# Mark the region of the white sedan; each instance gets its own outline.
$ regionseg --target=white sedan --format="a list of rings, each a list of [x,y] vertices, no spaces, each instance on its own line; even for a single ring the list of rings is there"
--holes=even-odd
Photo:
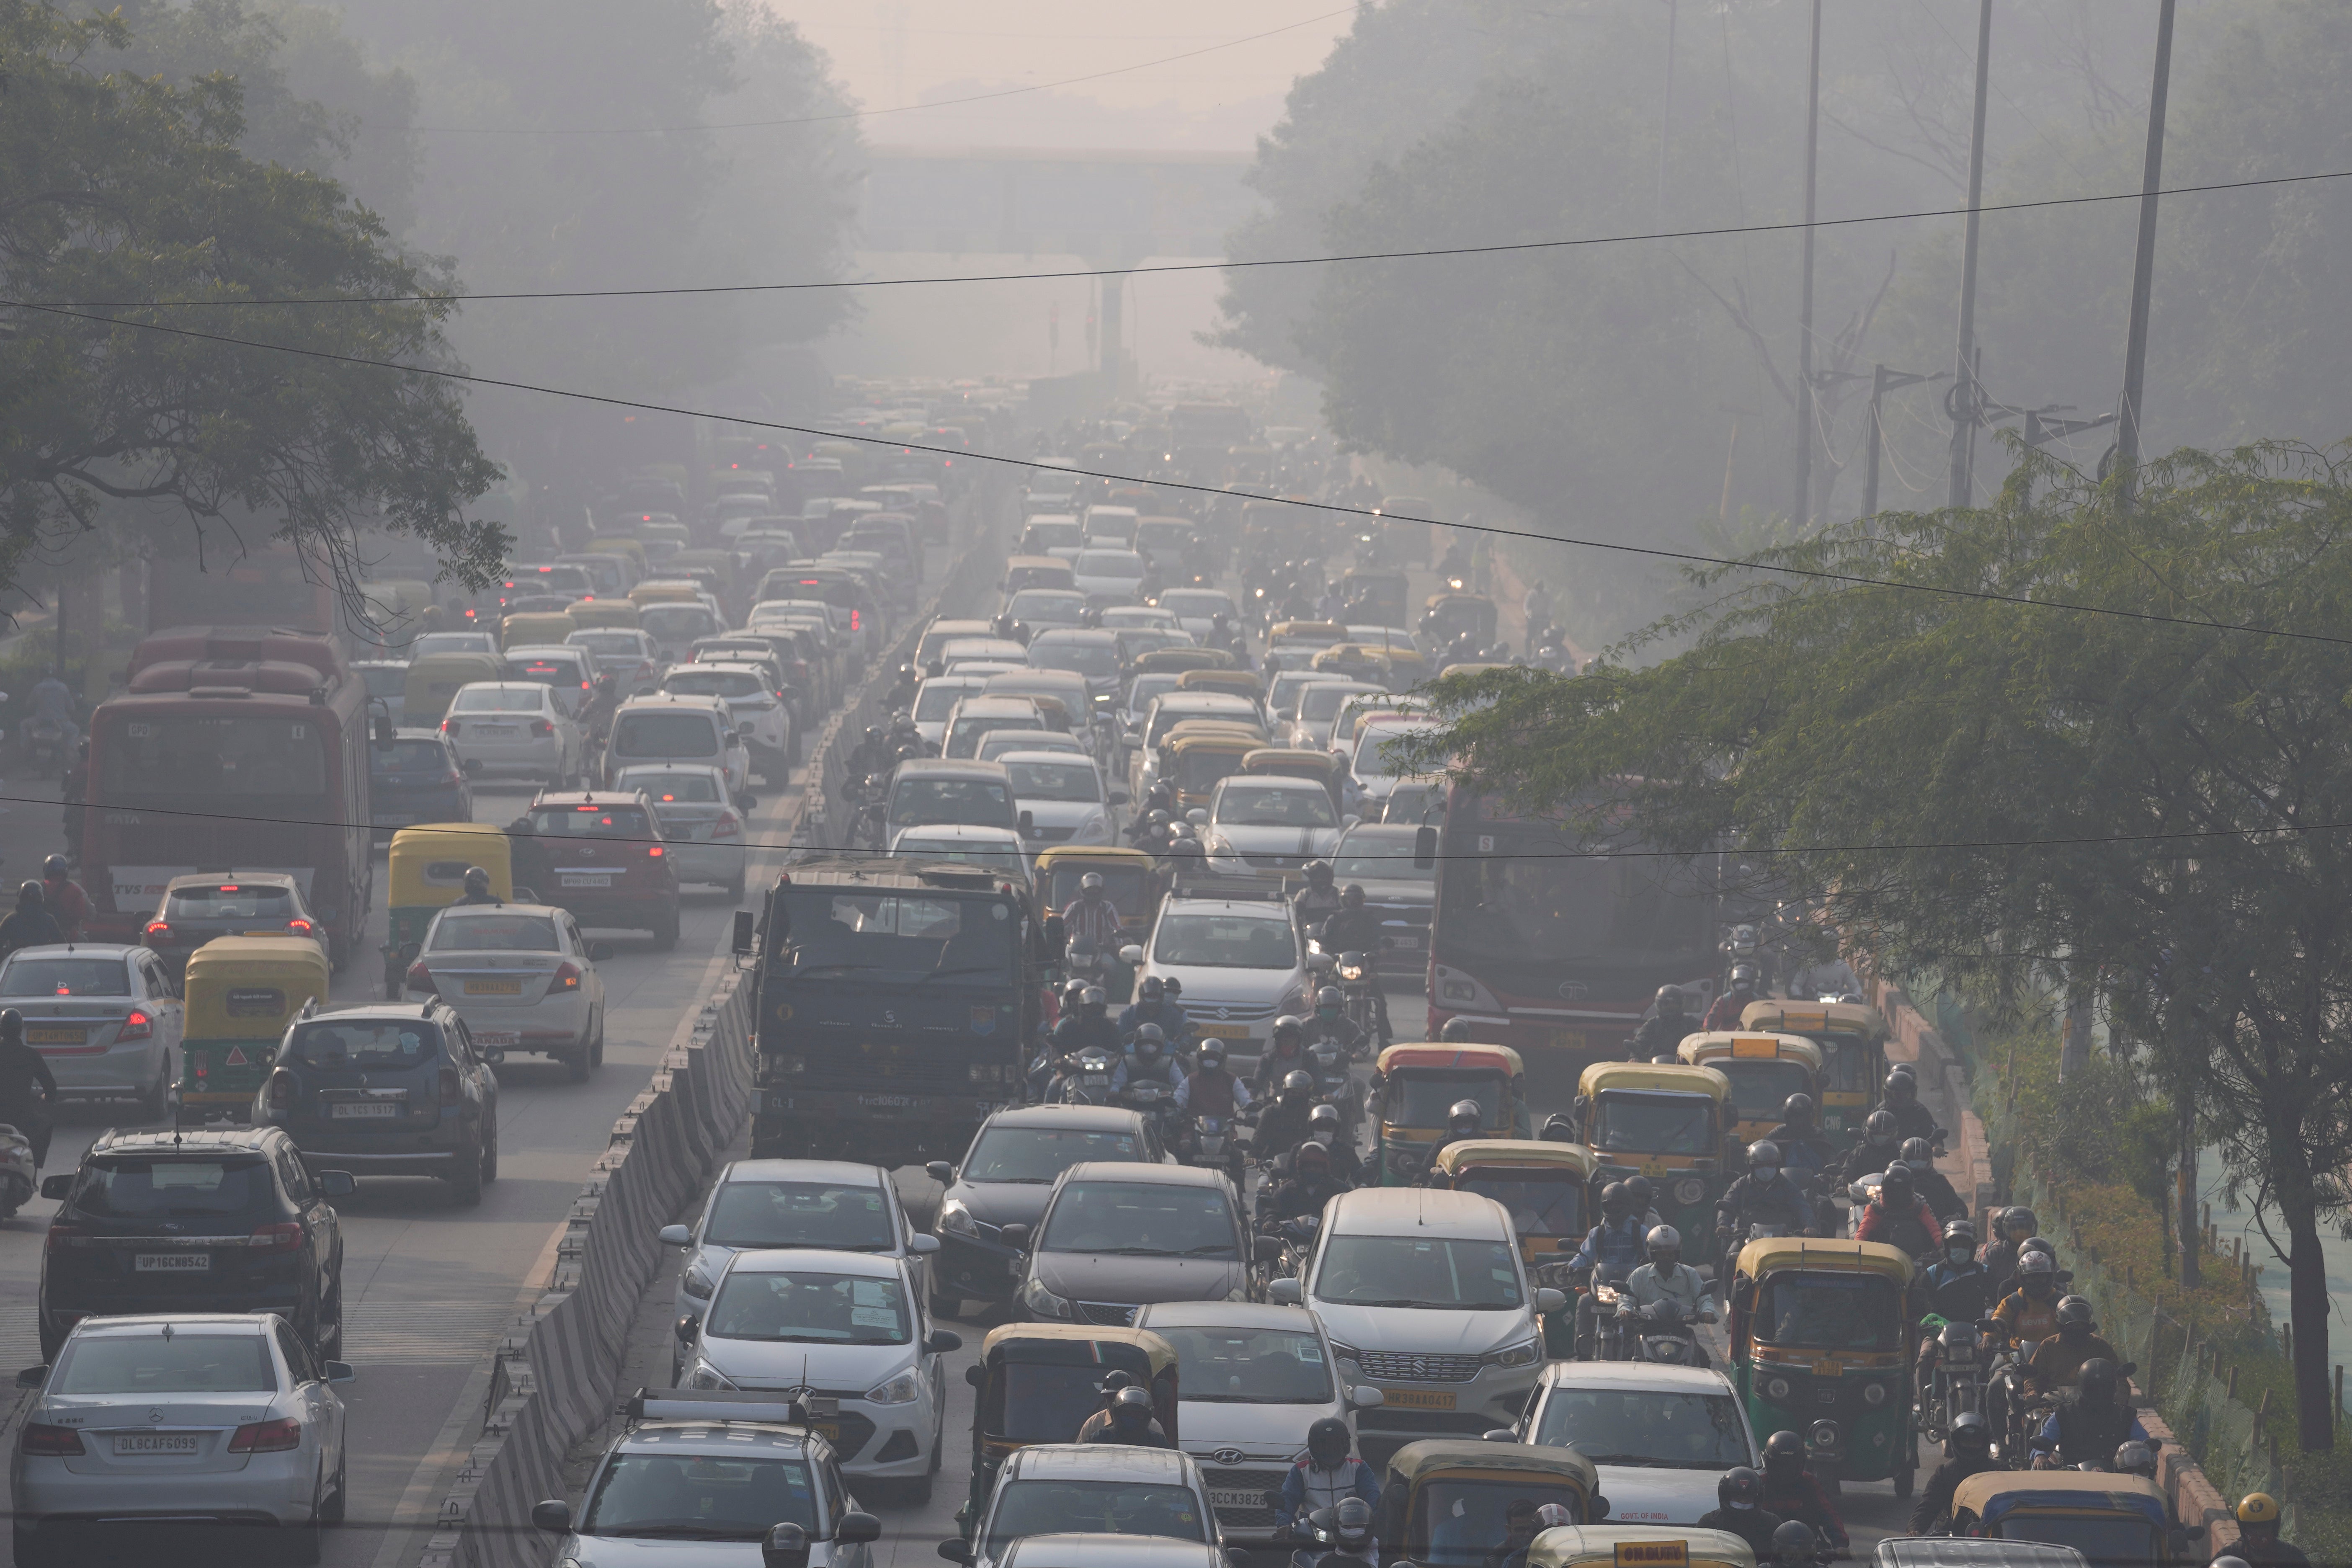
[[[714,766],[682,764],[646,764],[623,768],[616,773],[611,787],[618,791],[642,793],[652,805],[666,842],[665,850],[678,882],[713,882],[725,887],[732,897],[740,898],[746,886],[748,857],[743,816],[729,798],[725,774]]]
[[[901,827],[890,843],[890,855],[982,866],[1026,884],[1030,876],[1024,841],[1013,829],[967,824],[928,824]]]
[[[143,947],[83,944],[20,948],[0,966],[0,1003],[23,1015],[26,1042],[46,1060],[64,1099],[130,1098],[137,1100],[141,1121],[162,1121],[168,1113],[168,1091],[176,1079],[176,1057],[184,1031],[184,1007],[157,954]]]
[[[467,773],[478,776],[509,775],[545,782],[554,788],[566,788],[582,771],[584,742],[578,723],[559,706],[549,688],[535,682],[477,682],[459,687],[439,728],[452,743]]]
[[[1130,549],[1081,549],[1073,559],[1074,587],[1097,604],[1124,604],[1135,601],[1148,569],[1142,556]]]
[[[348,1498],[344,1405],[331,1385],[353,1380],[348,1364],[319,1361],[284,1320],[274,1314],[176,1313],[83,1319],[72,1328],[36,1394],[10,1459],[15,1562],[23,1568],[110,1560],[92,1519],[130,1527],[150,1520],[181,1531],[199,1521],[274,1524],[289,1562],[317,1563],[322,1528],[343,1520]]]
[[[475,1041],[495,1060],[505,1053],[529,1051],[564,1062],[573,1081],[584,1081],[603,1058],[606,1002],[596,963],[612,955],[608,945],[585,942],[572,914],[556,907],[529,904],[454,905],[436,913],[404,980],[404,1000],[420,1001],[437,994],[458,1013]]]
[[[1114,811],[1128,799],[1123,791],[1108,790],[1092,758],[1072,752],[1013,750],[995,757],[1007,768],[1018,813],[1024,825],[1021,837],[1034,852],[1054,845],[1108,846],[1114,844]]]

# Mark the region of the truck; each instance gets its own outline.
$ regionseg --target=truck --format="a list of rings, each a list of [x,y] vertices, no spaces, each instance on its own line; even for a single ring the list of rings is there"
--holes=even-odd
[[[750,949],[757,983],[752,1158],[840,1158],[888,1166],[960,1159],[988,1114],[1020,1097],[1029,1048],[1042,1032],[1045,968],[1061,948],[1059,916],[1038,917],[1031,891],[1016,879],[971,865],[914,858],[831,856],[794,863],[765,895],[760,918],[739,917],[738,952]]]

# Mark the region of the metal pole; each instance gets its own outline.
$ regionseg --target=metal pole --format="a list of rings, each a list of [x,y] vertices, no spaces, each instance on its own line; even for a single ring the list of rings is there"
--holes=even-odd
[[[2119,478],[2122,500],[2127,507],[2134,494],[2137,465],[2141,452],[2141,404],[2144,382],[2165,127],[2176,0],[2161,0],[2148,121],[2123,391],[2119,401],[2115,472]]]
[[[1876,515],[1879,487],[1882,441],[1881,402],[1887,382],[1886,367],[1877,363],[1874,367],[1873,388],[1868,409],[1868,442],[1862,516],[1867,517]]]
[[[1656,224],[1661,229],[1664,226],[1667,184],[1667,152],[1672,122],[1672,109],[1675,78],[1678,0],[1666,0],[1669,16],[1666,47],[1664,90],[1660,123],[1656,186]]]
[[[1948,505],[1956,508],[1971,505],[1971,460],[1976,434],[1977,384],[1973,378],[1974,329],[1989,79],[1989,52],[1993,0],[1981,0],[1978,37],[1962,279],[1955,365],[1954,407],[1956,415],[1950,449]]]
[[[1812,0],[1802,245],[1802,277],[1798,365],[1796,460],[1792,520],[1800,527],[1811,521],[1810,482],[1813,439],[1812,321],[1813,311],[1818,121],[1822,0]]]

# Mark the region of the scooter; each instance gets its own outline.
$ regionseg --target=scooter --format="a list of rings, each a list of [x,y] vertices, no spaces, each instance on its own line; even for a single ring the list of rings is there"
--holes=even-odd
[[[1684,1317],[1678,1303],[1671,1300],[1663,1300],[1629,1311],[1630,1301],[1620,1304],[1620,1337],[1624,1344],[1626,1360],[1658,1364],[1696,1366],[1699,1359],[1696,1330]]]
[[[1117,1064],[1112,1054],[1104,1047],[1088,1047],[1076,1057],[1076,1069],[1064,1079],[1063,1102],[1066,1104],[1104,1106],[1112,1103],[1111,1076]]]
[[[12,1125],[0,1124],[0,1222],[13,1217],[38,1191],[38,1171],[30,1137]]]

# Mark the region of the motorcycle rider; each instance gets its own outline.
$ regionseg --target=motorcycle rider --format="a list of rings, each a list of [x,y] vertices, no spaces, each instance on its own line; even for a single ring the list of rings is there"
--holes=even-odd
[[[1328,1201],[1349,1189],[1333,1170],[1330,1151],[1311,1137],[1300,1142],[1291,1153],[1291,1170],[1284,1180],[1262,1192],[1258,1208],[1258,1228],[1270,1231],[1284,1221],[1320,1216]]]
[[[1729,1185],[1717,1204],[1717,1232],[1735,1251],[1745,1227],[1751,1223],[1780,1226],[1786,1235],[1804,1235],[1814,1229],[1812,1208],[1801,1188],[1782,1169],[1780,1147],[1768,1140],[1759,1140],[1748,1150],[1748,1171]]]
[[[1315,1104],[1309,1111],[1310,1136],[1330,1152],[1333,1171],[1351,1187],[1361,1184],[1365,1173],[1361,1159],[1343,1134],[1341,1120],[1338,1108],[1327,1100]]]
[[[1335,885],[1333,868],[1327,860],[1311,860],[1305,868],[1306,883],[1292,900],[1294,918],[1300,929],[1310,931],[1319,931],[1328,917],[1343,909],[1343,899]]]
[[[1631,1212],[1642,1220],[1644,1235],[1658,1227],[1662,1222],[1655,1210],[1654,1188],[1647,1177],[1637,1173],[1623,1180]]]
[[[1368,965],[1376,966],[1386,940],[1380,917],[1367,908],[1362,885],[1350,882],[1341,892],[1341,908],[1324,920],[1318,937],[1324,951],[1336,956],[1352,951],[1362,954]],[[1376,982],[1370,986],[1375,1033],[1383,1046],[1393,1040],[1383,990]]]
[[[884,700],[884,708],[893,710],[911,709],[917,696],[920,679],[916,667],[910,663],[902,663],[897,668],[894,685]]]
[[[1252,1142],[1253,1156],[1270,1167],[1277,1155],[1287,1153],[1311,1139],[1310,1115],[1314,1087],[1312,1076],[1303,1069],[1293,1069],[1283,1079],[1280,1089],[1261,1111]]]
[[[1269,1047],[1261,1056],[1252,1078],[1252,1087],[1263,1092],[1286,1080],[1290,1073],[1306,1068],[1307,1063],[1303,1045],[1303,1025],[1297,1016],[1286,1014],[1276,1018],[1271,1029]]]
[[[502,902],[493,894],[489,875],[485,868],[476,866],[467,868],[463,874],[461,894],[454,902],[460,906],[494,905]]]
[[[1316,992],[1314,1011],[1302,1023],[1302,1044],[1310,1047],[1321,1041],[1333,1041],[1340,1047],[1345,1058],[1352,1059],[1361,1048],[1366,1036],[1356,1025],[1343,1016],[1344,998],[1337,987],[1326,984]]]
[[[1947,1178],[1935,1168],[1930,1146],[1924,1138],[1913,1137],[1903,1141],[1900,1152],[1901,1160],[1913,1173],[1915,1188],[1940,1221],[1948,1221],[1967,1213],[1967,1205],[1957,1194]]]
[[[2002,1342],[2013,1346],[2024,1342],[2043,1340],[2056,1333],[2057,1270],[2054,1257],[2043,1251],[2022,1252],[2015,1278],[2017,1288],[1995,1307],[1992,1316],[1996,1332]],[[1995,1376],[1987,1386],[1987,1412],[1997,1432],[2011,1434],[2012,1421],[2021,1412],[2024,1392],[2014,1384],[2022,1381],[2022,1368],[2014,1376]]]
[[[1129,1384],[1110,1394],[1106,1409],[1092,1414],[1073,1440],[1079,1444],[1099,1444],[1170,1448],[1174,1446],[1153,1415],[1150,1394],[1144,1387]]]
[[[1790,1095],[1784,1102],[1782,1121],[1766,1132],[1765,1139],[1780,1146],[1791,1177],[1809,1186],[1820,1178],[1821,1173],[1836,1163],[1841,1154],[1820,1132],[1816,1124],[1814,1101],[1810,1095],[1800,1092]]]
[[[1601,1219],[1589,1232],[1570,1262],[1570,1271],[1591,1279],[1624,1281],[1644,1262],[1645,1230],[1622,1181],[1606,1184],[1601,1194]],[[1576,1299],[1575,1340],[1580,1356],[1589,1359],[1596,1353],[1598,1321],[1594,1295],[1588,1289],[1580,1291]]]
[[[2231,1553],[2252,1568],[2309,1568],[2309,1559],[2301,1550],[2280,1540],[2281,1510],[2275,1500],[2264,1492],[2248,1493],[2234,1510],[2241,1536]]]
[[[2148,1434],[2131,1411],[2117,1363],[2104,1358],[2095,1358],[2081,1364],[2077,1387],[2058,1392],[2056,1408],[2031,1441],[2035,1468],[2071,1468],[2088,1462],[2108,1462],[2116,1447],[2127,1441],[2148,1441]]]
[[[2080,1294],[2069,1294],[2059,1299],[2054,1310],[2057,1332],[2041,1340],[2025,1373],[2036,1393],[2049,1394],[2077,1384],[2082,1369],[2095,1359],[2120,1363],[2124,1358],[2097,1332],[2092,1303]]]
[[[1916,1258],[1934,1250],[1942,1230],[1932,1210],[1917,1196],[1909,1168],[1898,1161],[1883,1174],[1878,1191],[1856,1224],[1855,1238],[1890,1244]]]
[[[1685,1324],[1717,1321],[1718,1314],[1711,1289],[1695,1268],[1681,1262],[1681,1237],[1674,1227],[1661,1224],[1648,1232],[1645,1240],[1648,1260],[1633,1269],[1625,1281],[1625,1299],[1619,1308],[1620,1319],[1628,1319],[1660,1300],[1673,1300]],[[1694,1366],[1704,1368],[1711,1365],[1704,1346],[1693,1334]]]
[[[1864,1136],[1846,1155],[1829,1178],[1841,1189],[1884,1170],[1899,1158],[1900,1143],[1899,1129],[1892,1113],[1883,1109],[1873,1112],[1864,1123]]]
[[[1181,1052],[1192,1028],[1184,1009],[1169,995],[1161,976],[1147,976],[1138,987],[1136,1000],[1124,1008],[1117,1022],[1122,1037],[1130,1037],[1146,1023],[1157,1025],[1171,1048]]]
[[[1168,810],[1161,807],[1153,807],[1137,816],[1128,831],[1128,839],[1130,846],[1156,854],[1164,852],[1168,846],[1171,818]]]
[[[1982,1413],[1969,1411],[1955,1418],[1948,1432],[1952,1454],[1929,1475],[1922,1488],[1909,1521],[1909,1531],[1915,1535],[1948,1533],[1953,1497],[1958,1485],[1967,1479],[1999,1468],[1991,1457],[1992,1428]]]
[[[850,780],[856,781],[871,774],[887,772],[891,764],[886,731],[880,726],[868,726],[846,760],[845,772]]]
[[[1158,1025],[1146,1023],[1137,1029],[1130,1052],[1126,1056],[1123,1089],[1131,1089],[1139,1083],[1150,1082],[1164,1085],[1171,1092],[1169,1105],[1181,1104],[1181,1095],[1187,1078],[1181,1064],[1166,1047],[1165,1036]]]
[[[1116,954],[1124,944],[1124,925],[1118,910],[1105,895],[1105,880],[1099,873],[1088,872],[1080,879],[1080,892],[1062,911],[1066,939],[1072,946],[1086,942],[1106,955]]]
[[[1311,1424],[1307,1436],[1307,1455],[1292,1465],[1273,1504],[1277,1530],[1304,1533],[1307,1516],[1323,1509],[1337,1509],[1344,1500],[1354,1499],[1376,1508],[1381,1492],[1376,1470],[1351,1454],[1353,1437],[1345,1420],[1327,1415]]]
[[[1773,1539],[1784,1520],[1762,1507],[1762,1481],[1757,1471],[1744,1465],[1728,1469],[1717,1482],[1718,1507],[1700,1518],[1698,1528],[1726,1531],[1746,1541],[1760,1563],[1771,1557]]]
[[[1751,963],[1734,964],[1730,972],[1728,988],[1715,999],[1699,1027],[1706,1032],[1738,1028],[1741,1016],[1748,1005],[1757,999],[1759,984],[1758,971]]]
[[[1769,1559],[1759,1556],[1759,1567],[1768,1561],[1775,1568],[1810,1568],[1822,1559],[1822,1552],[1819,1538],[1811,1526],[1799,1520],[1783,1520],[1772,1534]]]
[[[1176,1105],[1195,1114],[1212,1116],[1229,1121],[1252,1102],[1249,1086],[1226,1068],[1223,1042],[1212,1038],[1202,1045],[1193,1071],[1184,1077],[1177,1088]]]
[[[1787,1520],[1801,1521],[1841,1552],[1850,1547],[1849,1534],[1824,1491],[1807,1468],[1804,1442],[1795,1431],[1783,1430],[1772,1434],[1764,1446],[1762,1508]]]
[[[1697,1030],[1698,1023],[1690,1017],[1685,994],[1680,985],[1668,984],[1660,986],[1655,994],[1654,1013],[1641,1023],[1633,1037],[1627,1060],[1640,1062],[1660,1055],[1674,1054],[1683,1037]]]
[[[2012,1289],[2021,1244],[2034,1235],[2039,1224],[2032,1210],[2019,1205],[2001,1209],[1994,1219],[1993,1237],[1984,1248],[1983,1261],[1990,1278],[1996,1300]]]
[[[62,943],[65,938],[55,918],[47,910],[41,882],[29,880],[20,885],[16,910],[0,921],[0,960],[21,949],[33,946]]]
[[[17,1008],[0,1009],[0,1121],[23,1131],[32,1145],[37,1170],[45,1162],[51,1136],[48,1106],[54,1104],[58,1091],[56,1080],[43,1056],[25,1043],[23,1017]],[[36,1095],[35,1085],[47,1091],[46,1102]]]
[[[1884,1082],[1884,1108],[1894,1117],[1899,1135],[1905,1139],[1916,1137],[1927,1140],[1932,1147],[1944,1137],[1944,1130],[1936,1124],[1933,1115],[1918,1101],[1916,1074],[1899,1069],[1890,1071]]]
[[[1110,1090],[1115,1093],[1125,1087],[1128,1068],[1116,1026],[1107,1016],[1107,996],[1100,986],[1088,984],[1082,993],[1077,1009],[1066,1012],[1048,1037],[1050,1049],[1066,1077],[1078,1055],[1090,1047],[1099,1048],[1112,1058]]]
[[[79,734],[75,700],[71,689],[63,680],[59,671],[50,669],[33,688],[30,695],[32,724],[51,726],[57,734],[58,753],[62,756],[72,752]]]
[[[1948,1219],[1942,1227],[1942,1256],[1921,1275],[1921,1293],[1925,1311],[1939,1315],[1948,1321],[1977,1322],[1995,1305],[1990,1273],[1975,1257],[1975,1230],[1965,1219]]]
[[[86,892],[71,879],[68,862],[63,855],[50,855],[44,862],[42,882],[45,904],[57,920],[66,942],[77,942],[82,941],[88,916],[89,905]]]
[[[1454,1142],[1476,1141],[1485,1136],[1481,1124],[1485,1119],[1484,1111],[1475,1100],[1465,1099],[1456,1101],[1448,1109],[1446,1131],[1429,1148],[1427,1164],[1423,1171],[1423,1184],[1427,1185],[1436,1178],[1438,1159]]]

